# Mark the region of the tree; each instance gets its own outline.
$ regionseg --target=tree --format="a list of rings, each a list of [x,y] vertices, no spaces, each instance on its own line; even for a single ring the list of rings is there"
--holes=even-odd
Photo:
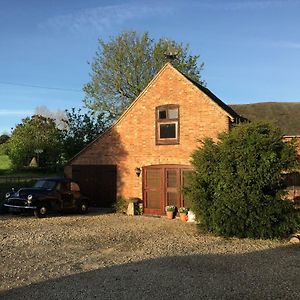
[[[34,115],[30,118],[28,117],[22,120],[22,123],[18,124],[13,131],[11,137],[7,143],[6,151],[12,162],[14,168],[22,168],[20,167],[28,166],[31,160],[34,156],[38,158],[39,162],[39,166],[44,167],[54,166],[60,163],[62,144],[62,132],[57,128],[54,119],[43,117],[38,115]]]
[[[0,145],[5,143],[9,140],[10,136],[7,134],[3,134],[1,135],[0,136]]]
[[[94,58],[91,64],[91,81],[84,86],[85,96],[84,102],[86,106],[94,111],[102,111],[111,113],[116,119],[124,110],[141,92],[160,69],[168,60],[165,54],[171,54],[176,56],[172,63],[179,70],[201,84],[205,84],[201,79],[200,73],[203,68],[204,64],[198,65],[199,55],[193,56],[189,54],[189,46],[167,39],[161,39],[156,42],[151,38],[147,32],[141,35],[138,34],[134,31],[123,33],[114,38],[111,38],[107,43],[100,39],[98,49]]]
[[[283,142],[281,132],[267,123],[249,123],[236,126],[231,132],[220,135],[218,143],[208,138],[203,143],[203,147],[196,150],[192,157],[195,171],[191,179],[191,186],[187,191],[187,195],[193,203],[193,209],[203,228],[214,233],[226,236],[248,237],[255,238],[266,238],[281,237],[291,233],[296,229],[297,223],[292,203],[285,201],[284,183],[282,177],[282,173],[293,169],[296,165],[296,151],[295,144],[291,142]]]
[[[37,106],[34,113],[35,115],[39,115],[44,117],[53,119],[55,121],[57,129],[64,130],[65,128],[65,121],[67,118],[65,112],[65,111],[60,110],[52,111],[48,109],[45,105],[41,105],[43,106]]]
[[[91,142],[100,134],[106,130],[111,124],[110,120],[110,116],[104,113],[93,114],[93,112],[81,113],[81,109],[76,110],[72,107],[71,111],[66,110],[65,128],[63,139],[63,147],[64,159],[68,160],[80,151],[87,145]]]

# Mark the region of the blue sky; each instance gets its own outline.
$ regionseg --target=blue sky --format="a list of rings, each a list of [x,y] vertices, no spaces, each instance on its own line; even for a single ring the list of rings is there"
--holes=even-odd
[[[83,85],[89,81],[90,66],[86,63],[92,60],[96,50],[98,37],[105,40],[124,31],[135,30],[141,33],[148,31],[153,38],[167,37],[190,45],[191,54],[200,54],[205,64],[205,69],[202,74],[207,83],[207,87],[226,103],[246,103],[268,101],[300,101],[300,37],[299,33],[300,23],[300,0],[205,0],[193,1],[169,0],[133,1],[59,0],[46,1],[34,0],[0,0],[0,133],[7,132],[26,116],[32,114],[36,107],[44,105],[51,110],[61,110],[83,106]]]

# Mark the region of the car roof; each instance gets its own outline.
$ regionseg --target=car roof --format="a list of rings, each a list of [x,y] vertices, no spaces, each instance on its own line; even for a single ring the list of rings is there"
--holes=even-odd
[[[53,181],[68,181],[68,179],[64,177],[45,177],[43,178],[39,178],[38,180]]]

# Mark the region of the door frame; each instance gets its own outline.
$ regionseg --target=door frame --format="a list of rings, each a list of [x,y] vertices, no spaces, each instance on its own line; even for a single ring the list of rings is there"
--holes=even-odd
[[[144,214],[163,215],[165,214],[165,207],[167,204],[167,183],[166,174],[167,170],[171,170],[174,169],[178,170],[179,182],[179,187],[182,188],[183,184],[183,171],[188,170],[192,171],[193,170],[192,166],[188,165],[170,164],[161,164],[159,165],[151,165],[142,167],[142,191],[144,207]],[[160,200],[160,209],[147,208],[146,185],[146,174],[148,169],[152,169],[160,170],[160,183],[161,187]],[[182,193],[179,193],[179,200],[180,206],[184,206],[184,201]]]

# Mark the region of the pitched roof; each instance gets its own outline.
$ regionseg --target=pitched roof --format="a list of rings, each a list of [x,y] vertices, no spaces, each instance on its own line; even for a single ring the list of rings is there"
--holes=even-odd
[[[240,117],[238,113],[231,107],[227,105],[214,94],[207,88],[203,86],[200,84],[179,71],[182,75],[186,78],[194,85],[205,94],[212,100],[220,107],[229,115],[233,118],[236,119],[240,119]]]
[[[285,135],[291,136],[300,135],[300,122],[299,118],[300,114],[300,102],[260,102],[262,103],[244,104],[238,104],[230,105],[231,108],[235,110],[238,114],[247,119],[251,121],[271,121],[273,124],[281,129]]]
[[[164,70],[168,67],[170,67],[179,73],[183,76],[189,81],[197,88],[203,92],[205,94],[218,106],[231,118],[234,119],[240,119],[240,116],[231,108],[223,102],[215,95],[208,89],[202,86],[198,83],[179,71],[170,63],[166,63],[148,84],[140,94],[140,95],[135,98],[135,99],[129,106],[116,121],[114,124],[103,133],[99,135],[96,139],[89,144],[72,158],[67,162],[67,165],[71,163],[78,156],[85,151],[93,144],[103,136],[109,132],[114,126],[116,126],[135,105],[140,98],[146,93],[148,89],[157,79]]]

